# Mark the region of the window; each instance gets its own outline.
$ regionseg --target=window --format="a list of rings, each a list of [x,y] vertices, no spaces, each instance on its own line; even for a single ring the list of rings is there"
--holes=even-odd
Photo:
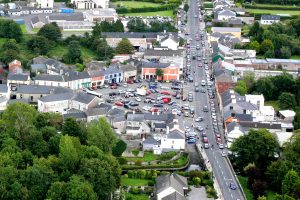
[[[228,109],[233,110],[233,106],[229,106],[231,107]]]
[[[114,77],[117,77],[117,74],[114,74]]]
[[[244,108],[243,113],[244,114],[246,114],[246,110]]]
[[[110,75],[110,79],[111,78],[114,76]]]
[[[119,73],[119,76],[121,76],[121,73]]]

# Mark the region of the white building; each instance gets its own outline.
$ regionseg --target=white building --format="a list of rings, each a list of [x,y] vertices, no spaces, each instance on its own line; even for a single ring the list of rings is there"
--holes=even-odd
[[[84,12],[83,14],[85,18],[86,19],[90,22],[94,22],[99,21],[99,22],[104,21],[111,21],[109,22],[116,21],[118,18],[118,16],[115,9],[111,8],[107,8],[103,9],[91,9]]]
[[[262,15],[260,20],[260,24],[265,25],[271,25],[271,24],[280,22],[280,16],[278,15]]]
[[[232,11],[228,10],[223,10],[219,12],[217,16],[217,19],[221,21],[227,21],[231,18],[235,18],[236,17],[236,13]]]
[[[180,150],[184,150],[185,148],[185,137],[183,133],[181,131],[177,130],[172,130],[167,134],[163,135],[161,139],[161,143],[160,147],[162,150],[169,151],[176,150],[176,151]]]
[[[169,35],[160,39],[158,35],[158,41],[160,41],[160,45],[161,47],[165,47],[171,50],[177,50],[179,46],[179,42],[178,37],[177,39],[174,35],[170,34]]]
[[[75,8],[79,9],[83,9],[87,10],[97,8],[109,8],[109,0],[73,0],[73,4],[75,5]]]
[[[73,98],[74,94],[72,93],[64,93],[62,94],[54,94],[43,97],[38,100],[38,111],[41,112],[52,112],[64,114],[68,111],[67,110],[71,108],[71,99]]]
[[[36,4],[38,8],[53,8],[54,0],[36,0]]]

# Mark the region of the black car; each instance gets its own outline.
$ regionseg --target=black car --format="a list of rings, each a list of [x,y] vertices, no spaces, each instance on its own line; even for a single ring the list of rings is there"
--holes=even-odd
[[[163,107],[163,104],[154,104],[153,107]]]
[[[132,102],[128,104],[131,106],[139,106],[139,104],[135,102]]]
[[[118,94],[115,92],[111,92],[110,91],[109,96],[116,96]]]

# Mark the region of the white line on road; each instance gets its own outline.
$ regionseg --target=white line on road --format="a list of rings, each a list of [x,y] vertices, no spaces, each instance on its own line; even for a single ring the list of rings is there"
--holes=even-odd
[[[231,195],[230,195],[233,200],[233,196],[231,192]]]

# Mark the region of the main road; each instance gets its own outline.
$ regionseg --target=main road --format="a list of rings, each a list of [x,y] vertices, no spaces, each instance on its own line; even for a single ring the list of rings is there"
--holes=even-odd
[[[196,116],[204,116],[204,126],[207,126],[207,130],[205,130],[207,133],[209,144],[214,146],[214,148],[205,149],[208,159],[212,166],[213,174],[215,180],[217,181],[221,191],[222,199],[227,200],[244,200],[242,193],[236,182],[236,178],[234,173],[231,169],[229,164],[226,158],[222,156],[222,150],[218,147],[213,129],[211,110],[209,101],[209,97],[207,91],[205,93],[195,92],[195,99],[194,97],[196,108]],[[199,10],[198,3],[202,4],[196,0],[190,0],[189,4],[188,19],[187,30],[189,34],[188,38],[192,39],[190,43],[191,57],[194,50],[196,56],[200,54],[207,59],[208,63],[210,63],[209,52],[209,47],[207,41],[206,34],[204,34],[203,40],[205,41],[205,47],[202,47],[201,40],[196,42],[196,34],[198,34],[202,31],[205,33],[205,23],[199,21]],[[198,67],[199,62],[204,66],[203,61],[198,61],[191,58],[191,66],[190,73],[194,78],[195,82],[201,83],[201,80],[207,80],[204,67]],[[238,187],[234,190],[229,188],[229,183],[233,183]],[[203,112],[203,106],[209,106],[209,112]],[[196,45],[200,45],[200,50],[196,50]],[[221,124],[218,128],[222,129]],[[198,142],[202,143],[201,138]],[[220,130],[220,134],[224,131]],[[215,110],[218,110],[217,106]],[[203,20],[205,18],[202,16]],[[224,137],[222,141],[224,142]],[[219,112],[216,113],[219,115]]]

